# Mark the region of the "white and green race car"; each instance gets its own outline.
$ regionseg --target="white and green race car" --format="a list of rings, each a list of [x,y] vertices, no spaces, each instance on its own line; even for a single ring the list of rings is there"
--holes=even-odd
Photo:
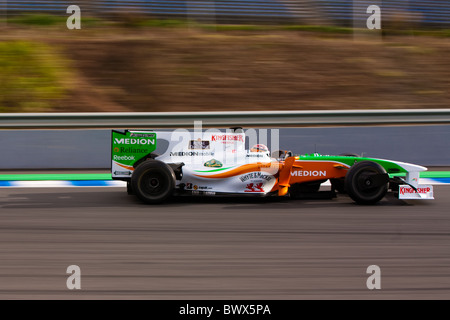
[[[270,153],[266,145],[258,144],[249,149],[245,148],[245,133],[241,130],[232,130],[225,133],[205,131],[194,133],[186,131],[112,130],[111,169],[113,179],[127,181],[128,193],[137,195],[142,201],[152,204],[162,203],[172,196],[181,195],[200,195],[217,196],[222,195],[245,196],[288,196],[298,198],[320,194],[320,185],[329,180],[332,188],[325,195],[332,197],[338,192],[346,194],[359,204],[375,204],[389,192],[395,193],[399,199],[433,199],[433,185],[419,185],[419,173],[428,169],[414,164],[347,154],[335,156],[315,154],[295,155],[289,151],[277,151]]]

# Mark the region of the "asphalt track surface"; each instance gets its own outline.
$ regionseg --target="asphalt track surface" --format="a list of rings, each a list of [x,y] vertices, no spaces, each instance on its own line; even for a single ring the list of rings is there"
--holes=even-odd
[[[332,200],[181,198],[164,205],[152,206],[142,204],[133,196],[128,196],[123,188],[0,188],[0,299],[281,299],[450,299],[450,186],[435,186],[435,201],[403,201],[389,197],[375,206],[358,206],[344,195]],[[367,268],[370,264],[381,267],[381,290],[370,290],[366,288]],[[68,265],[78,265],[81,269],[81,290],[67,290]]]

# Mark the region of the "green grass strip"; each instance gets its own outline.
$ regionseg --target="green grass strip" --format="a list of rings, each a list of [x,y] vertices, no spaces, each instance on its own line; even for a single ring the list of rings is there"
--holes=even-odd
[[[112,180],[110,173],[96,173],[92,174],[6,174],[0,175],[0,181],[38,181],[55,180],[59,181],[90,180]]]
[[[89,174],[4,174],[0,175],[0,181],[44,181],[53,180],[59,181],[96,180],[112,180],[110,173],[93,173]],[[428,171],[424,172],[421,172],[420,177],[423,178],[450,178],[450,171]],[[404,176],[404,174],[391,174],[391,176]],[[219,171],[217,170],[211,170],[214,171]]]
[[[450,178],[450,172],[444,171],[426,171],[428,172],[423,172],[420,176],[420,177],[427,178]]]

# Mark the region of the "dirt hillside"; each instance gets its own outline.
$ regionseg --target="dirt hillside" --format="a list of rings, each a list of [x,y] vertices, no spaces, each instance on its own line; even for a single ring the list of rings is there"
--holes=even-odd
[[[123,29],[82,30],[67,37],[68,31],[36,32],[10,31],[9,38],[24,38],[49,44],[64,56],[71,68],[71,76],[64,80],[67,90],[66,96],[55,104],[52,111],[163,111],[309,109],[424,108],[446,108],[450,106],[450,38],[419,36],[361,37],[347,35],[285,30],[263,31],[249,30],[209,31],[192,28],[159,28]]]

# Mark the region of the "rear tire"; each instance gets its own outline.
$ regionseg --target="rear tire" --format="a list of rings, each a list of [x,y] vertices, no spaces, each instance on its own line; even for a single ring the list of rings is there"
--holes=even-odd
[[[370,161],[362,161],[353,165],[349,170],[345,178],[345,189],[350,197],[357,203],[365,205],[374,204],[381,200],[386,195],[389,177],[388,176],[385,169],[377,163]]]
[[[166,164],[157,160],[147,160],[139,165],[134,171],[131,180],[131,186],[133,191],[139,199],[146,203],[153,204],[158,204],[163,202],[169,198],[174,192],[176,182],[176,178],[173,169]]]

